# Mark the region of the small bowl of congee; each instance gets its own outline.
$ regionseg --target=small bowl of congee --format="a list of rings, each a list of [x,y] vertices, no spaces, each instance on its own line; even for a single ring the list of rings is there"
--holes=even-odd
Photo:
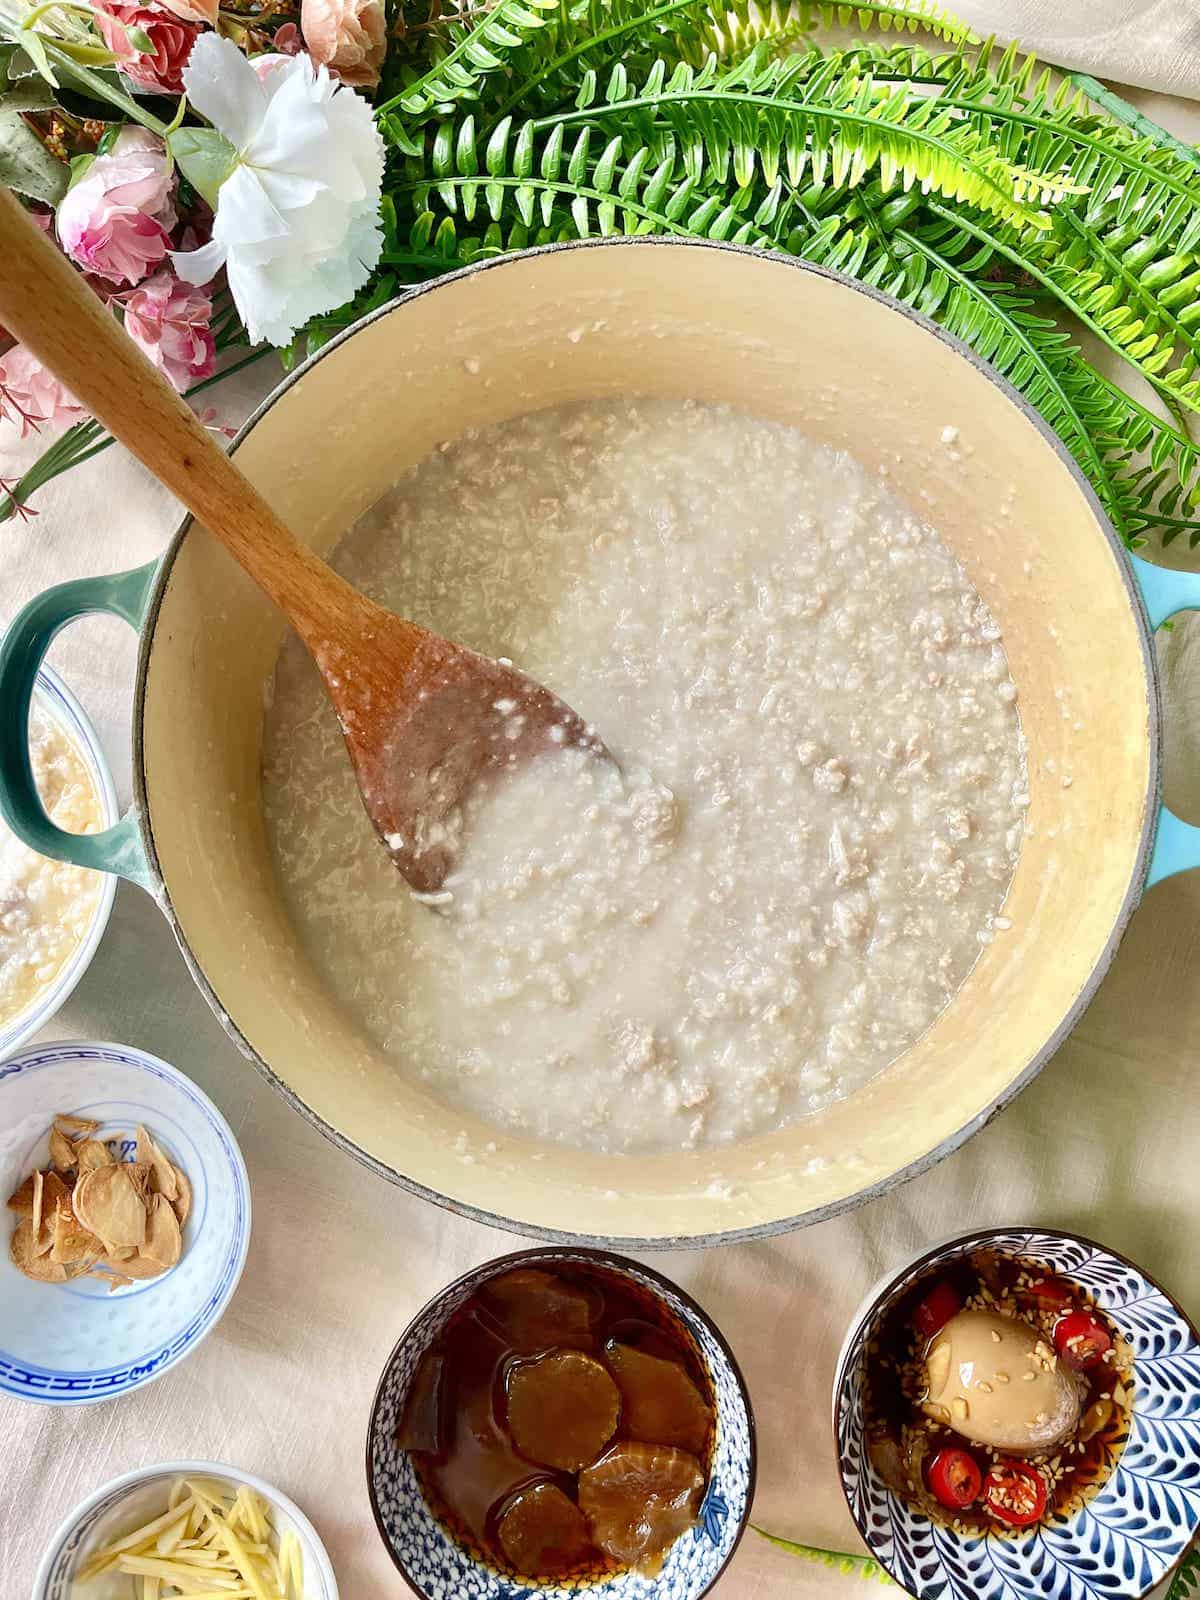
[[[567,739],[475,788],[431,842],[453,858],[444,878],[414,893],[387,854],[422,841],[374,834],[318,671],[271,605],[189,521],[148,586],[135,716],[135,782],[145,859],[123,867],[154,892],[211,1004],[248,1055],[327,1132],[382,1174],[468,1215],[552,1240],[645,1246],[734,1241],[821,1219],[877,1193],[960,1145],[1044,1065],[1096,988],[1145,886],[1159,811],[1158,705],[1150,622],[1128,557],[1060,444],[974,355],[887,298],[792,260],[720,246],[626,239],[515,255],[449,276],[363,321],[286,382],[237,444],[237,459],[299,536],[373,602],[531,676],[576,711],[612,759]],[[519,708],[496,701],[497,738],[523,739]],[[1153,620],[1172,608],[1159,572]],[[1157,853],[1150,881],[1182,861]]]
[[[106,927],[115,892],[115,880],[99,872],[50,859],[28,848],[0,819],[0,1060],[8,1055],[53,1017],[85,972]],[[30,711],[29,748],[32,771],[42,803],[52,822],[69,833],[94,833],[118,820],[116,797],[97,735],[70,691],[52,670],[42,667]]]

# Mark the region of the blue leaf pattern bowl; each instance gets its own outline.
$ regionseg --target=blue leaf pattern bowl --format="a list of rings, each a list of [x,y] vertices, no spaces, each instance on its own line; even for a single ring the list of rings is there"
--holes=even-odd
[[[921,1256],[874,1296],[854,1326],[840,1359],[834,1391],[834,1422],[842,1483],[854,1520],[874,1557],[917,1600],[1143,1600],[1169,1573],[1188,1548],[1200,1519],[1200,1338],[1184,1313],[1132,1263],[1091,1241],[1053,1231],[1013,1230],[974,1233]],[[874,1470],[864,1451],[863,1367],[866,1347],[884,1309],[932,1266],[983,1246],[1045,1262],[1057,1273],[1087,1289],[1134,1351],[1133,1406],[1129,1435],[1110,1474],[1081,1505],[1028,1532],[969,1537],[935,1522],[891,1493]]]
[[[731,1351],[710,1319],[683,1291],[652,1270],[622,1256],[579,1248],[551,1248],[522,1252],[488,1262],[459,1279],[422,1310],[405,1331],[391,1355],[380,1381],[368,1431],[366,1461],[370,1497],[379,1531],[397,1568],[423,1600],[576,1600],[583,1593],[591,1600],[699,1600],[711,1590],[732,1556],[748,1519],[755,1477],[754,1417],[743,1379]],[[692,1335],[707,1370],[716,1404],[716,1439],[707,1489],[696,1525],[670,1546],[660,1570],[652,1576],[631,1571],[561,1583],[530,1583],[489,1565],[481,1555],[459,1543],[430,1512],[408,1454],[396,1444],[396,1433],[412,1378],[420,1359],[454,1313],[484,1282],[516,1267],[595,1264],[622,1275],[658,1298]]]

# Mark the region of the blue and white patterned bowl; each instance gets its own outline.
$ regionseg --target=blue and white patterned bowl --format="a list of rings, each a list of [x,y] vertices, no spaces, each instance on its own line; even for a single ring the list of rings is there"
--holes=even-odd
[[[690,1297],[663,1276],[623,1256],[580,1248],[549,1248],[520,1252],[485,1263],[456,1281],[429,1303],[405,1330],[387,1362],[377,1390],[368,1431],[366,1461],[370,1499],[380,1533],[397,1568],[423,1600],[577,1600],[695,1600],[708,1594],[728,1564],[745,1528],[753,1493],[756,1464],[754,1418],[745,1384],[732,1352],[710,1319]],[[408,1389],[421,1357],[464,1301],[488,1280],[517,1267],[575,1264],[605,1267],[652,1294],[690,1331],[706,1368],[717,1404],[716,1439],[708,1487],[698,1524],[671,1545],[660,1571],[652,1577],[632,1572],[561,1584],[525,1582],[492,1567],[455,1540],[429,1510],[407,1453],[396,1444],[396,1434]]]
[[[10,1261],[7,1231],[0,1243],[0,1392],[43,1404],[80,1405],[114,1398],[157,1378],[187,1356],[219,1320],[238,1283],[250,1241],[250,1188],[242,1156],[227,1123],[206,1095],[177,1069],[143,1052],[117,1044],[63,1042],[29,1049],[0,1066],[0,1205],[33,1167],[48,1161],[47,1131],[55,1114],[69,1111],[99,1120],[98,1138],[132,1134],[140,1121],[184,1171],[192,1187],[192,1207],[184,1228],[182,1260],[169,1272],[110,1293],[106,1284],[92,1278],[47,1285],[26,1279]],[[14,1215],[0,1208],[0,1228],[10,1229]]]
[[[171,1484],[177,1477],[201,1477],[252,1488],[271,1504],[271,1518],[277,1533],[295,1532],[303,1551],[304,1589],[302,1600],[338,1600],[337,1584],[327,1553],[313,1525],[296,1504],[275,1487],[255,1476],[221,1463],[202,1461],[174,1461],[137,1469],[111,1481],[94,1492],[63,1521],[49,1544],[34,1583],[31,1600],[71,1600],[74,1575],[87,1560],[93,1550],[140,1526],[163,1510]],[[122,1595],[133,1583],[126,1578],[121,1587]],[[88,1586],[101,1596],[99,1584]]]
[[[113,906],[117,880],[111,873],[99,874],[97,900],[86,934],[55,977],[29,1004],[0,1029],[0,1060],[13,1052],[49,1022],[83,977],[105,932]],[[119,821],[120,811],[112,777],[95,731],[73,694],[51,668],[43,665],[37,676],[36,703],[65,731],[83,759],[100,800],[102,827],[107,827]]]
[[[1162,1581],[1188,1548],[1200,1519],[1200,1337],[1183,1311],[1133,1263],[1091,1241],[1049,1229],[987,1230],[960,1238],[925,1254],[887,1282],[871,1299],[853,1326],[839,1362],[834,1390],[834,1423],[842,1483],[855,1523],[878,1562],[917,1600],[1142,1600]],[[938,1524],[891,1493],[868,1461],[864,1448],[863,1373],[865,1349],[885,1309],[932,1266],[984,1246],[1037,1259],[1086,1289],[1106,1312],[1133,1350],[1133,1410],[1129,1436],[1109,1478],[1080,1506],[1029,1532],[969,1537]]]

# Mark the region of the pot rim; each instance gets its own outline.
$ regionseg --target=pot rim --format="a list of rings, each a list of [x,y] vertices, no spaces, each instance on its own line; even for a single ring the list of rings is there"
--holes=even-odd
[[[423,1317],[484,1269],[512,1268],[542,1261],[561,1260],[566,1255],[623,1271],[634,1270],[674,1296],[706,1329],[723,1354],[741,1396],[746,1415],[749,1446],[748,1482],[744,1512],[727,1557],[697,1600],[710,1593],[727,1571],[750,1524],[757,1478],[757,1425],[752,1401],[743,1371],[726,1337],[714,1319],[685,1288],[650,1266],[610,1249],[567,1243],[552,1246],[536,1247],[489,1259],[470,1268],[430,1296],[408,1321],[387,1356],[374,1391],[366,1432],[365,1463],[369,1499],[377,1531],[394,1566],[417,1595],[423,1592],[392,1548],[379,1508],[371,1462],[371,1444],[383,1386],[391,1366]]]
[[[579,1234],[526,1222],[442,1194],[374,1157],[313,1110],[255,1049],[223,1004],[194,955],[176,915],[157,854],[145,772],[144,709],[149,665],[160,609],[174,563],[195,519],[185,514],[160,559],[140,631],[132,710],[133,792],[141,837],[159,906],[170,925],[191,976],[240,1052],[250,1060],[285,1101],[340,1149],[382,1177],[414,1195],[466,1219],[552,1244],[580,1244],[600,1249],[645,1251],[713,1247],[779,1236],[847,1213],[926,1173],[973,1138],[1028,1087],[1069,1036],[1096,994],[1141,900],[1158,825],[1162,786],[1161,699],[1152,627],[1126,551],[1092,487],[1060,438],[1022,395],[968,345],[920,313],[874,287],[801,258],[730,243],[670,236],[564,241],[482,260],[409,289],[348,327],[290,373],[256,407],[230,444],[231,456],[261,419],[313,366],[378,321],[439,288],[485,272],[520,266],[526,259],[585,249],[701,249],[774,262],[837,284],[878,303],[920,327],[980,373],[1030,422],[1069,472],[1113,554],[1133,613],[1142,649],[1148,729],[1149,778],[1143,822],[1128,887],[1108,937],[1088,977],[1059,1024],[1007,1087],[976,1115],[923,1156],[855,1193],[811,1210],[741,1228],[696,1235],[646,1236]]]

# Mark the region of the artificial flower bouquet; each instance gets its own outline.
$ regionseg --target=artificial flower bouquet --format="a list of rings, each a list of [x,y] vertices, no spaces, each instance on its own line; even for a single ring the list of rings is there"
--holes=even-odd
[[[287,344],[310,318],[345,304],[368,281],[382,250],[380,207],[384,152],[369,103],[354,87],[375,84],[387,44],[380,1],[305,0],[298,21],[267,6],[235,20],[212,0],[155,0],[155,4],[51,5],[8,20],[0,60],[5,79],[0,171],[146,354],[182,393],[214,378],[220,344]],[[24,433],[83,418],[75,399],[22,347],[5,338],[0,346],[0,407]]]
[[[1118,532],[1133,546],[1151,536],[1200,542],[1200,451],[1192,434],[1200,404],[1200,157],[1093,80],[1041,68],[1032,58],[978,37],[932,0],[401,0],[0,0],[0,171],[140,347],[196,405],[219,378],[277,347],[286,366],[404,288],[493,254],[592,235],[664,233],[789,252],[875,285],[942,325],[993,364],[1040,410],[1085,472]],[[21,432],[44,434],[42,454],[18,481],[0,484],[0,517],[31,513],[38,488],[111,442],[50,374],[0,330],[0,413]]]

